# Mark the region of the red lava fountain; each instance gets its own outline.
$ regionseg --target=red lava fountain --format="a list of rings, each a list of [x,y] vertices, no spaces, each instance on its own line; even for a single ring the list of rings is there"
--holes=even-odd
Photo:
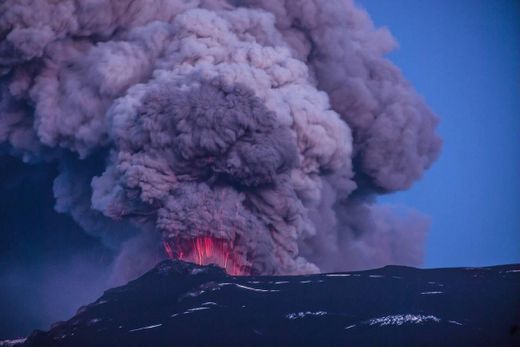
[[[203,265],[214,264],[224,269],[228,274],[237,276],[250,274],[249,268],[238,263],[232,251],[232,248],[226,240],[210,237],[212,236],[202,236],[190,240],[182,239],[163,240],[163,245],[168,258],[173,259],[177,259]]]

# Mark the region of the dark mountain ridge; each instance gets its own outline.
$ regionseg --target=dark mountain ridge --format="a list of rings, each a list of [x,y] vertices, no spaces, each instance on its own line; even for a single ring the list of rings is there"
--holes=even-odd
[[[520,264],[481,268],[418,269],[399,266],[390,266],[368,271],[302,276],[230,276],[216,266],[200,266],[179,261],[164,261],[146,274],[124,286],[108,290],[95,302],[79,309],[76,315],[66,322],[58,322],[47,332],[35,331],[22,346],[346,346],[520,346]]]

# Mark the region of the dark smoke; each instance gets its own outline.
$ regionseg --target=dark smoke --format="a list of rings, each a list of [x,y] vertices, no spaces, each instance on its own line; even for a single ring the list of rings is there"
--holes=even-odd
[[[156,1],[140,0],[54,1],[6,0],[0,6],[0,150],[29,162],[58,162],[61,171],[53,183],[57,211],[70,213],[81,227],[117,253],[113,280],[120,281],[136,276],[161,257],[159,242],[210,236],[233,244],[234,258],[257,274],[286,274],[373,267],[391,263],[419,265],[428,219],[418,214],[376,204],[376,195],[409,188],[437,158],[442,143],[435,133],[437,118],[384,55],[397,45],[387,29],[375,29],[368,15],[348,0],[166,0]]]

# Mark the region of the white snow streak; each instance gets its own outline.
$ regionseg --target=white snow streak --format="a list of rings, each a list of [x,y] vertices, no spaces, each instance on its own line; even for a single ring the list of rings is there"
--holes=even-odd
[[[155,324],[157,325],[152,325],[143,327],[130,330],[129,332],[133,332],[145,330],[156,328],[162,326],[162,324]]]
[[[324,276],[328,277],[348,277],[352,275],[350,274],[328,274]]]
[[[453,324],[460,325],[462,326],[463,324],[457,321],[451,320],[448,321],[448,322]]]
[[[279,290],[272,290],[256,288],[251,287],[235,283],[221,283],[217,285],[222,286],[233,285],[235,286],[244,289],[257,292],[279,292]]]
[[[208,307],[194,307],[196,308],[191,308],[186,311],[187,312],[192,312],[197,311],[211,309]]]

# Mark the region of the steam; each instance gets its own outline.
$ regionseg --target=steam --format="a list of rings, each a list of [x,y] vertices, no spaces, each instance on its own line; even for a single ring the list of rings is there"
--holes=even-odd
[[[391,263],[418,265],[429,219],[415,212],[402,213],[391,207],[376,205],[376,195],[409,188],[437,157],[442,143],[435,133],[437,119],[396,68],[382,56],[397,45],[387,29],[375,29],[366,13],[347,0],[314,1],[310,0],[149,1],[145,0],[51,1],[6,0],[0,6],[0,149],[29,162],[58,161],[62,170],[54,184],[57,211],[69,213],[85,229],[120,254],[116,262],[116,277],[131,277],[147,269],[161,254],[159,243],[210,237],[232,244],[235,259],[254,273],[286,274],[366,268]]]

